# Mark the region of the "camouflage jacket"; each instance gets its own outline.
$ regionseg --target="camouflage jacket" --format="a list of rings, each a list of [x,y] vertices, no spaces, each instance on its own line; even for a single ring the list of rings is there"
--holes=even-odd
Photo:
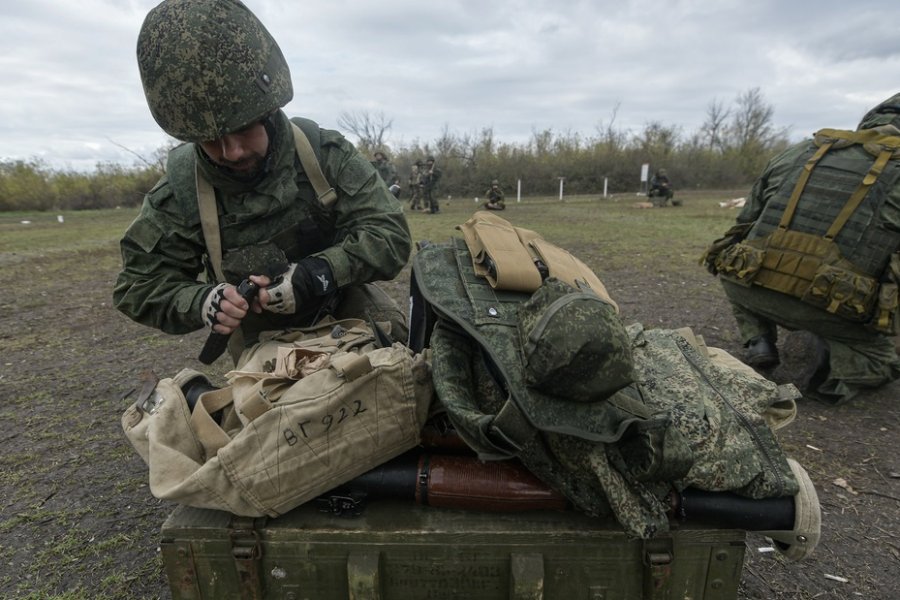
[[[339,199],[327,209],[320,204],[297,158],[287,117],[278,112],[271,154],[263,178],[251,184],[239,183],[221,174],[204,158],[194,144],[185,144],[170,151],[166,174],[146,196],[139,215],[130,226],[121,242],[123,265],[113,291],[114,306],[136,321],[177,335],[202,328],[201,306],[215,279],[210,268],[200,222],[194,174],[196,164],[215,187],[224,260],[240,250],[274,240],[291,262],[310,255],[327,260],[339,288],[372,281],[393,279],[405,265],[411,250],[411,239],[403,211],[369,162],[338,132],[318,128],[312,121],[295,120],[309,137],[326,178],[336,191]],[[290,325],[289,316],[264,313],[260,318],[276,330]]]
[[[455,239],[451,247],[432,245],[418,252],[413,262],[413,315],[418,304],[425,303],[425,320],[434,324],[430,340],[435,391],[449,418],[463,439],[486,460],[516,457],[539,478],[568,497],[576,508],[591,515],[613,514],[629,533],[646,539],[668,528],[668,493],[690,487],[711,491],[730,491],[752,499],[795,495],[798,484],[764,415],[783,406],[792,406],[799,393],[792,385],[780,386],[753,374],[716,364],[678,330],[645,330],[638,323],[625,328],[609,313],[608,327],[595,330],[609,340],[607,359],[594,361],[601,380],[617,383],[597,394],[577,393],[576,380],[587,381],[589,371],[571,372],[551,382],[552,393],[530,383],[536,364],[526,348],[539,328],[528,329],[529,307],[548,286],[555,285],[550,277],[534,295],[493,289],[476,274],[466,245]],[[552,354],[566,362],[582,353],[581,337],[573,331],[580,318],[571,312]],[[550,339],[552,321],[540,317],[542,336]],[[625,344],[633,354],[633,362],[619,350]],[[549,305],[551,310],[562,305],[561,298]]]

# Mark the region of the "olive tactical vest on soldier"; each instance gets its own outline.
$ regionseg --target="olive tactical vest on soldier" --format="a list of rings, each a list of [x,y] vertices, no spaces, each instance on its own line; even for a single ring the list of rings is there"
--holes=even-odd
[[[818,132],[807,150],[798,156],[791,168],[791,174],[769,200],[744,241],[722,251],[715,263],[719,274],[732,281],[746,285],[757,285],[797,297],[808,303],[853,321],[868,322],[876,329],[891,332],[897,307],[897,282],[893,280],[892,258],[900,247],[900,232],[885,228],[880,216],[888,196],[900,185],[900,137],[875,129],[855,131],[824,129]]]

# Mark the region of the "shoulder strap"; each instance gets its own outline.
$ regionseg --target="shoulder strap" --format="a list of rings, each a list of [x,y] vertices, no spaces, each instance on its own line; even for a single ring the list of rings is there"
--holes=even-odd
[[[295,148],[302,167],[308,176],[320,203],[325,207],[331,206],[337,199],[337,195],[334,189],[328,182],[308,138],[301,128],[292,122],[291,125],[295,144]]]
[[[199,167],[195,166],[196,187],[201,226],[209,258],[217,281],[224,283],[225,279],[222,269],[222,251],[217,210],[214,188],[200,172]]]
[[[225,281],[222,269],[222,250],[214,188],[206,179],[195,164],[195,181],[201,225],[208,254],[214,273],[218,281]],[[300,127],[291,121],[291,126],[297,155],[304,170],[308,176],[320,203],[325,207],[331,206],[338,198],[334,189],[328,182],[323,172],[318,158],[307,136]]]
[[[869,190],[883,171],[888,161],[894,158],[900,145],[900,137],[887,135],[876,130],[851,131],[830,129],[821,129],[815,135],[815,144],[819,147],[813,156],[807,161],[790,197],[778,227],[783,230],[787,229],[794,215],[801,196],[813,169],[821,158],[832,148],[843,148],[851,144],[861,144],[871,153],[876,150],[875,161],[824,236],[825,239],[833,240],[865,198]]]

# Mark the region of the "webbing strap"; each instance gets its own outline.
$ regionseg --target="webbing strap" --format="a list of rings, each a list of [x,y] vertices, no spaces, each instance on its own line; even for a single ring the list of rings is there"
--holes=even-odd
[[[834,140],[829,141],[820,146],[814,155],[807,161],[790,197],[778,227],[785,230],[788,228],[796,210],[799,200],[816,164],[828,151],[834,144]]]
[[[857,189],[853,193],[824,236],[827,240],[833,240],[844,226],[849,220],[853,213],[863,201],[872,185],[875,183],[893,154],[893,150],[889,148],[885,148],[878,156]]]
[[[218,450],[230,442],[231,438],[215,421],[211,415],[232,403],[232,387],[226,387],[206,392],[200,395],[191,413],[190,424],[203,448],[206,459],[208,460],[216,456]]]
[[[214,188],[201,174],[199,167],[195,166],[195,174],[199,211],[202,231],[208,254],[215,275],[218,282],[224,282],[225,278],[222,269],[222,250],[217,208]]]
[[[313,149],[307,137],[296,124],[291,123],[296,151],[302,167],[308,176],[319,201],[325,207],[330,207],[337,199],[337,195],[333,187],[328,183]]]

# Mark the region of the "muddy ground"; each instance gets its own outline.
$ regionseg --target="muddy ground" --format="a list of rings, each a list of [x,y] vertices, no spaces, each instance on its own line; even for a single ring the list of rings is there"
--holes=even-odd
[[[5,289],[0,301],[0,584],[1,598],[170,598],[158,551],[159,528],[174,505],[155,499],[148,491],[146,468],[121,434],[119,420],[140,372],[149,369],[168,377],[183,367],[203,368],[195,358],[205,336],[200,332],[185,336],[167,336],[131,322],[111,308],[110,292],[119,263],[115,242],[66,250],[0,254]],[[802,399],[797,421],[778,433],[787,452],[805,466],[816,485],[823,510],[823,534],[814,556],[800,563],[788,563],[778,554],[758,551],[770,543],[757,534],[749,535],[739,598],[893,599],[900,593],[900,391],[896,383],[863,396],[845,406],[833,407]],[[734,322],[719,286],[696,262],[695,250],[675,257],[651,244],[635,257],[612,261],[602,240],[572,242],[569,247],[598,270],[619,303],[625,322],[641,321],[647,327],[693,327],[708,343],[741,355]],[[785,333],[780,343],[784,363],[770,375],[775,381],[800,383],[806,363],[806,335]],[[471,212],[471,205],[445,208],[446,235]],[[542,209],[520,206],[506,212],[509,219],[535,220]],[[409,269],[387,288],[405,304]],[[209,373],[219,377],[228,366],[221,359]],[[415,232],[426,215],[409,215]],[[659,268],[668,261],[678,262],[678,269]]]

